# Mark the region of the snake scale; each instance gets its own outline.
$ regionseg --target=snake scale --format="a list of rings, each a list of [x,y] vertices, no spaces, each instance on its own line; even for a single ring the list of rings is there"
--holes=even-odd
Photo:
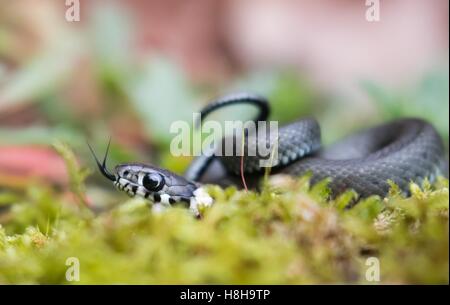
[[[333,195],[337,195],[348,189],[353,189],[362,197],[373,195],[386,196],[390,187],[389,180],[395,182],[403,192],[408,193],[410,181],[420,183],[426,178],[433,182],[440,175],[447,175],[448,169],[443,142],[437,131],[430,123],[418,118],[403,118],[363,130],[349,136],[326,148],[321,148],[321,133],[319,123],[314,118],[305,118],[280,127],[277,136],[278,154],[270,173],[274,175],[278,173],[299,176],[308,173],[312,174],[311,180],[312,184],[327,178],[331,179],[330,186]],[[197,211],[197,204],[211,204],[212,200],[202,187],[202,184],[218,184],[224,186],[232,185],[243,186],[240,174],[244,174],[250,186],[256,187],[266,169],[260,167],[260,156],[251,156],[244,154],[262,140],[254,134],[245,133],[244,142],[240,142],[239,137],[234,135],[235,144],[239,142],[244,144],[243,156],[222,156],[216,153],[208,156],[200,156],[195,159],[183,177],[161,168],[139,163],[129,163],[117,165],[113,174],[106,167],[107,151],[102,163],[93,155],[102,174],[112,181],[116,187],[131,196],[139,195],[156,203],[167,205],[183,202],[188,204],[192,210]],[[259,114],[253,121],[266,121],[271,113],[268,101],[261,96],[245,93],[239,93],[223,97],[206,106],[201,112],[202,119],[214,111],[227,106],[241,104],[250,104],[259,108]]]

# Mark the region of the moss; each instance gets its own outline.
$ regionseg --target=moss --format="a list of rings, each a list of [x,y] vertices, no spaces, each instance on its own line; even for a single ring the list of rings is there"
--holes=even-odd
[[[201,219],[195,219],[187,209],[175,207],[159,213],[153,213],[145,201],[138,199],[129,200],[115,207],[98,213],[86,212],[86,206],[74,204],[58,191],[41,185],[32,187],[22,196],[7,196],[10,208],[0,216],[4,225],[0,229],[0,283],[151,283],[155,284],[194,283],[272,283],[276,284],[329,283],[366,283],[367,259],[373,256],[379,258],[381,283],[448,283],[448,204],[448,180],[442,179],[435,184],[411,185],[412,198],[403,198],[393,185],[389,198],[372,197],[361,201],[351,209],[344,208],[356,197],[352,190],[333,200],[327,199],[326,182],[310,188],[307,177],[296,179],[274,175],[268,180],[260,194],[211,186],[207,188],[216,201],[212,207],[204,210]],[[66,281],[66,259],[76,257],[80,263],[80,282]],[[82,193],[84,177],[74,177],[74,190]],[[73,175],[79,175],[79,169],[74,164],[71,169]],[[77,198],[85,197],[80,193]]]

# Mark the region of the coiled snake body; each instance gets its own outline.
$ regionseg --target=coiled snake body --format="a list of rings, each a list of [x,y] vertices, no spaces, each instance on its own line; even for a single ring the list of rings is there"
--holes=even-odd
[[[426,178],[433,182],[438,175],[445,175],[448,170],[442,140],[433,126],[424,120],[413,118],[401,119],[361,131],[348,137],[325,149],[321,149],[320,128],[316,120],[307,118],[279,127],[277,141],[278,154],[270,173],[280,173],[297,176],[312,172],[312,184],[326,178],[331,178],[330,187],[334,196],[348,189],[353,189],[362,197],[373,195],[385,196],[391,187],[387,181],[391,180],[407,193],[410,181],[420,183]],[[210,201],[201,188],[201,183],[212,183],[222,185],[243,185],[239,175],[244,173],[249,185],[256,186],[266,170],[259,165],[260,156],[248,156],[244,153],[244,157],[238,156],[203,156],[194,160],[184,177],[179,176],[166,170],[143,164],[123,164],[117,166],[113,175],[106,168],[106,153],[102,165],[96,158],[98,166],[103,174],[115,183],[118,188],[126,192],[131,196],[140,195],[153,201],[170,204],[178,202],[190,202],[191,209],[195,210],[200,198]],[[254,121],[266,121],[270,113],[269,103],[262,97],[249,94],[233,94],[220,99],[207,106],[201,113],[203,118],[215,110],[230,105],[247,103],[257,106],[260,111]],[[245,134],[244,152],[260,141],[254,134]]]

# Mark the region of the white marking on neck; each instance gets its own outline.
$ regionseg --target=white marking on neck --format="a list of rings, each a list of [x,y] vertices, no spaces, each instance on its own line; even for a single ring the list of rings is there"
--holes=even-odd
[[[208,207],[212,205],[213,204],[213,200],[211,196],[206,192],[204,188],[200,187],[193,192],[194,197],[193,195],[190,200],[190,210],[197,216],[200,214],[199,209],[201,207]]]

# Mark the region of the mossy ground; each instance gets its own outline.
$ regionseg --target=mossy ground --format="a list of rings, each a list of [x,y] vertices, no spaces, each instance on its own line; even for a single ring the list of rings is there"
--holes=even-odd
[[[213,207],[204,210],[201,219],[197,219],[185,208],[172,208],[160,213],[153,213],[145,201],[138,199],[129,200],[118,206],[95,213],[81,203],[76,206],[52,188],[40,186],[30,187],[25,195],[18,196],[10,193],[2,193],[0,201],[9,205],[0,217],[0,283],[114,283],[187,284],[210,283],[263,284],[367,283],[368,258],[375,257],[379,260],[381,283],[448,283],[449,236],[448,217],[448,181],[442,178],[434,185],[411,185],[412,197],[401,197],[394,185],[388,198],[382,199],[374,197],[361,201],[353,209],[344,209],[355,195],[350,191],[334,200],[327,199],[326,182],[310,188],[307,178],[294,179],[274,176],[260,194],[232,189],[223,190],[214,186],[208,187],[216,202]],[[66,262],[69,257],[76,257],[80,263],[80,282],[68,282],[65,276],[67,269]],[[83,192],[82,182],[76,168],[71,168],[76,185],[73,192]]]

